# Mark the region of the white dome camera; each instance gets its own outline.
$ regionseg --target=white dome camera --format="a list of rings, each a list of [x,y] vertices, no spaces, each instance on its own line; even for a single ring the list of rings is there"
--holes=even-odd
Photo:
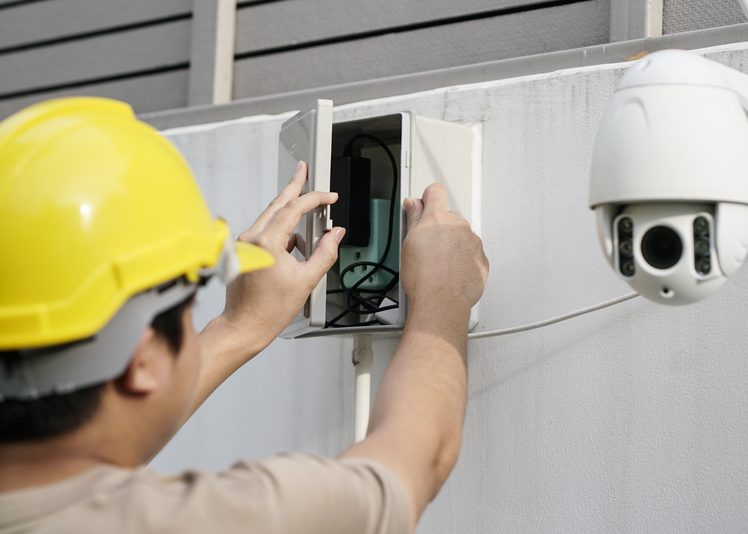
[[[595,210],[600,243],[611,267],[641,295],[653,301],[666,304],[686,304],[702,299],[717,290],[742,264],[748,249],[748,76],[689,52],[670,50],[652,54],[637,62],[627,71],[610,101],[599,130],[593,155],[589,206]]]

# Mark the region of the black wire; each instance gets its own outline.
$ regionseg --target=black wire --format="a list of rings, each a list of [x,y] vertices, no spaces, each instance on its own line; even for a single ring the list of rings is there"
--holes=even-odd
[[[362,261],[350,265],[340,273],[340,278],[339,282],[343,291],[348,294],[347,302],[348,308],[329,322],[331,326],[336,326],[337,322],[349,314],[360,315],[367,315],[383,311],[379,309],[382,301],[386,298],[386,294],[397,285],[399,278],[398,272],[381,263]],[[367,299],[359,295],[359,286],[367,280],[376,269],[381,269],[389,272],[393,276],[389,283],[383,288],[376,290],[364,290],[364,292],[369,293],[375,296]],[[361,265],[366,266],[374,266],[371,272],[367,273],[363,276],[351,287],[347,287],[343,279],[345,275],[356,267]],[[350,324],[344,326],[360,326],[360,324]]]
[[[393,307],[380,308],[381,304],[386,297],[387,292],[395,287],[399,279],[399,274],[385,265],[380,265],[382,269],[390,272],[394,275],[391,280],[384,288],[376,290],[361,290],[356,287],[370,277],[368,273],[352,287],[344,287],[339,290],[331,290],[331,292],[347,294],[347,308],[331,320],[327,322],[326,326],[334,327],[351,326],[364,326],[372,323],[358,323],[342,325],[336,323],[348,315],[368,315],[389,309],[399,308],[399,302],[393,300],[395,303]],[[367,298],[362,296],[363,293],[374,295]],[[378,265],[373,262],[358,262],[373,265]]]
[[[389,212],[389,226],[386,244],[383,252],[378,262],[364,261],[354,263],[347,266],[339,275],[340,290],[331,290],[327,293],[347,293],[347,309],[326,323],[324,327],[344,327],[366,326],[379,323],[377,321],[342,325],[336,323],[348,315],[367,315],[381,311],[379,307],[386,297],[386,293],[393,289],[399,281],[399,273],[385,265],[392,243],[394,228],[394,222],[396,203],[399,178],[397,163],[391,150],[382,140],[369,134],[358,134],[351,138],[345,146],[343,155],[350,157],[352,153],[354,143],[359,140],[364,139],[372,141],[385,151],[392,167],[393,175]],[[362,284],[380,270],[386,271],[393,276],[384,289],[374,290],[359,289]],[[355,283],[349,287],[345,281],[345,275],[360,266],[373,267],[371,271],[367,272]],[[360,293],[367,293],[375,296],[368,298],[364,298]],[[386,309],[395,309],[388,306]],[[395,307],[400,306],[397,302]]]
[[[393,172],[393,176],[390,207],[389,214],[389,225],[388,236],[383,254],[380,259],[379,263],[383,264],[386,259],[390,249],[393,235],[394,223],[394,217],[399,176],[397,164],[393,153],[385,143],[376,137],[369,134],[358,134],[349,141],[344,150],[344,155],[349,156],[351,155],[353,144],[360,139],[368,139],[379,145],[385,152],[391,164]]]
[[[390,290],[394,287],[393,280],[396,284],[397,279],[399,279],[399,273],[381,262],[360,261],[349,265],[339,274],[341,288],[344,290],[358,290],[361,285],[369,279],[370,279],[375,270],[384,270],[391,274],[393,278],[388,285]],[[344,280],[347,273],[360,266],[368,267],[370,266],[375,268],[364,275],[352,286],[348,287]],[[384,290],[381,289],[377,290],[370,290],[374,292],[388,291],[388,288]]]
[[[326,326],[362,326],[361,323],[354,324],[338,325],[337,322],[349,314],[356,315],[368,315],[379,311],[379,306],[386,296],[386,293],[394,287],[397,283],[397,278],[393,278],[388,285],[383,288],[377,289],[357,289],[355,285],[351,288],[346,287],[338,289],[328,290],[328,294],[335,294],[346,293],[347,297],[346,305],[347,307],[344,311],[326,323]],[[383,269],[388,270],[396,276],[399,274],[385,265]],[[375,262],[357,262],[360,264],[365,264],[376,265]],[[358,283],[365,281],[368,277],[368,275],[362,278]],[[371,297],[364,297],[365,294],[372,295]],[[351,265],[351,269],[355,266]],[[396,304],[400,304],[393,300]]]
[[[379,321],[375,320],[370,320],[372,321],[363,322],[352,324],[343,324],[343,325],[330,322],[326,327],[333,328],[343,328],[358,327],[376,325],[380,325]]]

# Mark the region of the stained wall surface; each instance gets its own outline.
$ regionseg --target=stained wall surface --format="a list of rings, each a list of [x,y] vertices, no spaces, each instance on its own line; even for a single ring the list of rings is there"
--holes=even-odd
[[[619,532],[635,533],[744,532],[748,519],[748,340],[745,327],[748,296],[748,269],[742,269],[715,297],[685,308],[660,307],[641,299],[547,328],[513,336],[471,341],[469,402],[461,458],[449,481],[423,518],[418,533],[558,533]],[[338,118],[411,109],[421,115],[483,126],[482,234],[492,270],[481,306],[479,330],[502,328],[540,320],[629,293],[631,289],[615,277],[598,249],[593,216],[586,204],[591,147],[604,106],[625,66],[618,64],[439,90],[337,108]],[[152,464],[168,472],[188,467],[223,468],[242,456],[259,457],[283,450],[301,450],[333,455],[351,443],[353,423],[353,371],[350,363],[351,339],[326,339],[276,342],[222,386]],[[285,115],[260,117],[166,132],[190,160],[213,210],[229,219],[235,231],[249,224],[276,193],[277,133]],[[706,51],[709,57],[748,73],[748,43]],[[222,296],[219,286],[211,286],[198,303],[198,323],[221,310]],[[376,364],[380,372],[391,354],[397,339],[376,339]]]

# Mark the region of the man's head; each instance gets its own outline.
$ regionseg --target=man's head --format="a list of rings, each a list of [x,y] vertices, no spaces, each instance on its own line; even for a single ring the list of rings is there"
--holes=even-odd
[[[122,430],[136,433],[148,424],[156,442],[174,431],[179,417],[188,408],[199,366],[198,348],[189,313],[189,299],[203,279],[216,274],[225,279],[273,264],[272,256],[255,246],[230,241],[228,225],[212,217],[188,167],[176,149],[151,127],[136,119],[128,105],[106,99],[74,98],[46,102],[24,110],[0,123],[0,229],[0,250],[4,251],[0,268],[0,404],[5,421],[0,426],[1,441],[20,439],[52,439],[103,417],[131,426]]]
[[[90,421],[100,407],[106,383],[99,383],[67,393],[49,395],[33,400],[8,400],[0,403],[0,443],[8,443],[51,439],[73,431]],[[185,332],[194,296],[191,296],[157,315],[150,324],[148,338],[166,347],[176,358],[182,350],[187,332]],[[0,352],[0,365],[10,368],[20,365],[21,356],[18,351]]]

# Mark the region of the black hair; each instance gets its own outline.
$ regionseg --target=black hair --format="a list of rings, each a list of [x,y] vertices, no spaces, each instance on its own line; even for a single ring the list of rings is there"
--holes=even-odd
[[[18,400],[0,400],[0,443],[6,443],[42,440],[59,436],[77,429],[89,421],[98,410],[105,384],[96,384],[64,394],[55,394],[28,401]],[[151,323],[151,327],[167,344],[170,350],[176,355],[181,350],[184,334],[182,319],[184,313],[194,300],[194,295],[191,296],[172,307],[158,314]],[[11,352],[0,352],[0,365],[13,366],[20,356],[16,350]]]
[[[195,299],[195,293],[188,297],[174,306],[158,314],[151,322],[151,327],[154,331],[156,335],[164,340],[175,355],[179,353],[182,347],[184,332],[182,320],[183,314],[193,303]]]

